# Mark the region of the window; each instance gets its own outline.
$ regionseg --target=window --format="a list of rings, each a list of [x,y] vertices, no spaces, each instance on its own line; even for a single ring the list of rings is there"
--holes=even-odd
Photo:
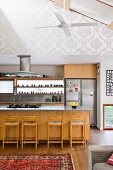
[[[0,80],[0,93],[13,93],[13,80]]]
[[[108,105],[107,103],[106,106],[105,104],[103,108],[104,114],[104,129],[113,129],[113,105],[108,104],[110,105]]]

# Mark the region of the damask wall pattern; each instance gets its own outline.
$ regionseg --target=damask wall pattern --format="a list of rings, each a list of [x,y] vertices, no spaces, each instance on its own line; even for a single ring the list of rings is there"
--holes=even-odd
[[[113,55],[113,31],[109,29],[103,24],[100,23],[96,26],[78,27],[70,28],[71,36],[69,37],[66,36],[62,29],[58,28],[38,29],[33,28],[37,26],[58,25],[59,23],[57,19],[54,15],[52,11],[46,6],[48,4],[42,5],[37,4],[37,0],[10,0],[10,5],[6,2],[9,0],[0,0],[0,39],[0,55],[5,54],[3,55],[31,54],[32,56],[45,55],[51,54],[52,55]],[[74,12],[64,12],[60,11],[61,15],[63,16],[67,23],[74,22],[96,22],[88,18],[78,14]]]

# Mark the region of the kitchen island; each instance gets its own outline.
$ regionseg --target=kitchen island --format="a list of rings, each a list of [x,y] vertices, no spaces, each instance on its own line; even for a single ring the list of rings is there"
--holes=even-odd
[[[70,108],[72,107],[64,106],[41,106],[38,108],[7,108],[7,107],[5,104],[3,107],[3,104],[0,108],[0,117],[1,125],[0,127],[2,132],[2,126],[3,116],[6,115],[8,116],[13,115],[17,115],[19,116],[20,124],[20,140],[21,138],[21,122],[22,116],[27,115],[37,115],[39,120],[38,133],[39,140],[47,140],[47,127],[48,117],[59,115],[62,115],[63,119],[63,134],[64,140],[69,140],[69,122],[71,118],[72,115],[78,115],[85,116],[86,120],[86,138],[88,141],[90,134],[90,108],[78,107],[75,109]],[[81,137],[82,135],[82,128],[78,126],[76,128],[75,126],[74,135],[76,137]],[[57,137],[60,135],[58,127],[55,127],[51,132],[51,136]],[[35,133],[32,128],[27,128],[26,131],[27,135],[33,137]],[[9,136],[14,136],[13,129],[9,130]],[[0,135],[0,139],[2,139],[2,133]]]

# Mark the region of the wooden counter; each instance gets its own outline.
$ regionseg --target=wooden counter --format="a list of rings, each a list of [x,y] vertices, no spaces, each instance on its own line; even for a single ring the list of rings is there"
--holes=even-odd
[[[48,117],[54,116],[57,115],[61,115],[63,116],[64,132],[64,140],[69,140],[69,121],[71,117],[71,115],[81,115],[86,117],[86,139],[89,139],[90,133],[90,109],[86,108],[80,107],[76,109],[72,109],[71,107],[59,106],[52,106],[50,107],[46,106],[42,106],[44,107],[36,108],[37,109],[31,108],[12,108],[0,107],[0,120],[2,123],[3,115],[17,115],[19,116],[20,124],[23,115],[37,115],[39,118],[39,140],[47,140],[47,125]],[[79,137],[81,137],[82,133],[82,131],[81,127],[76,127],[74,131],[74,136]],[[59,135],[59,131],[57,128],[59,127],[56,127],[52,130],[51,135],[52,136],[56,137]],[[28,128],[30,129],[26,129],[26,132],[28,136],[33,136],[35,133],[32,128]],[[13,129],[11,130],[11,132],[9,128],[9,133],[8,133],[10,137],[15,134],[12,131]],[[1,123],[0,135],[0,139],[2,139],[2,125]],[[21,123],[20,125],[20,140],[21,138]]]

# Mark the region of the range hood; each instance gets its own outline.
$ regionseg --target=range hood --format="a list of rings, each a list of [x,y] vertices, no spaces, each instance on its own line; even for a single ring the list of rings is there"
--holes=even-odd
[[[31,72],[31,58],[30,57],[32,56],[28,55],[19,55],[16,57],[20,57],[20,71],[29,72]]]
[[[32,56],[28,55],[17,55],[17,57],[20,57],[20,72],[19,70],[16,74],[16,76],[21,77],[44,77],[41,75],[37,74],[33,72],[31,72],[31,58],[30,57]]]
[[[29,55],[18,55],[16,56],[20,58],[20,71],[16,72],[14,72],[8,73],[10,72],[4,73],[0,73],[0,77],[4,76],[9,77],[43,77],[43,76],[33,72],[31,72],[31,56]]]

